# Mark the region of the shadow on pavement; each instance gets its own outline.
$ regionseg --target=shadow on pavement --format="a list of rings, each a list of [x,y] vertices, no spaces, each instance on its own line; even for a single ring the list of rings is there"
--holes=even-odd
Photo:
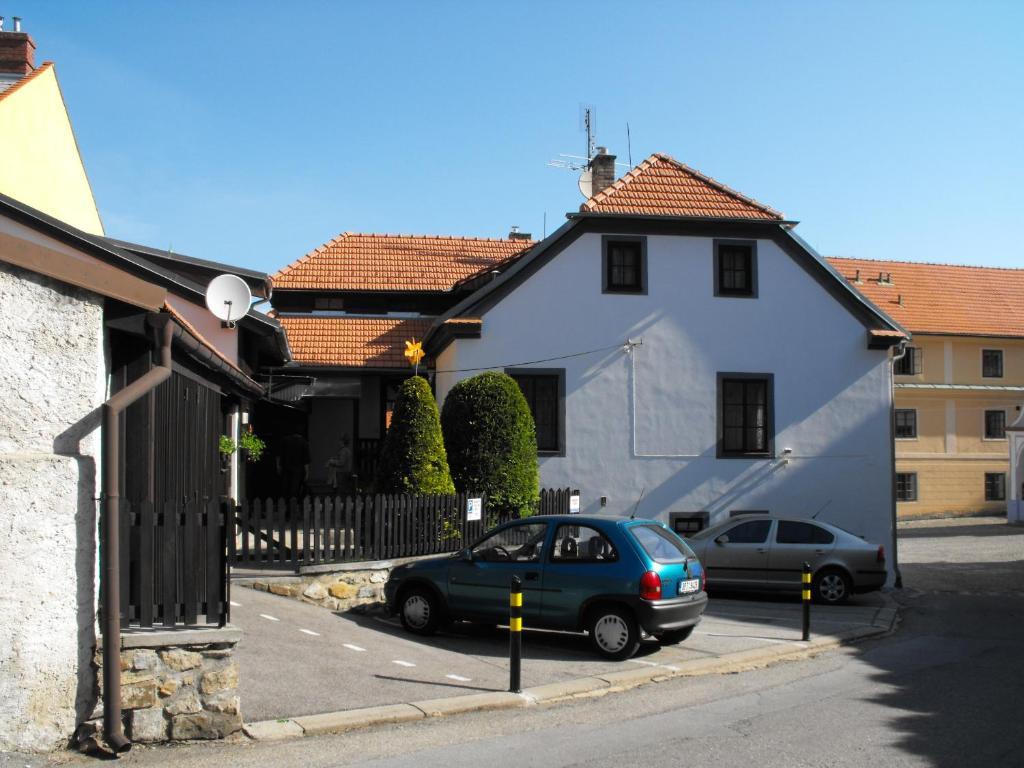
[[[936,525],[908,527],[899,527],[898,536],[899,540],[930,538],[975,537],[995,537],[1016,536],[1024,538],[1024,526],[1011,526],[1004,523],[1000,525],[991,523],[971,525]]]

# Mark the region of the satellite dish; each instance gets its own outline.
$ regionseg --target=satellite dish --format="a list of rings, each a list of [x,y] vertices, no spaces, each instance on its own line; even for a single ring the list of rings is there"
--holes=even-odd
[[[211,313],[223,321],[225,327],[234,327],[237,320],[244,316],[249,310],[252,298],[247,284],[238,276],[230,274],[224,274],[213,279],[209,284],[206,291],[206,304]]]
[[[592,198],[593,190],[592,172],[590,168],[586,168],[581,174],[578,183],[579,189],[584,198],[588,199]]]

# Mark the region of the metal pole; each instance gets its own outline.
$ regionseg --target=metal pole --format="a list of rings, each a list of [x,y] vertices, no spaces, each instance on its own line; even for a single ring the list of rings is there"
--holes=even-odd
[[[802,641],[808,641],[810,636],[810,618],[811,594],[811,582],[812,578],[811,567],[809,563],[803,562],[802,583]]]
[[[521,639],[522,629],[522,607],[523,603],[521,581],[518,576],[513,576],[511,581],[510,604],[510,620],[509,624],[510,634],[510,692],[521,693],[521,659],[522,643]]]

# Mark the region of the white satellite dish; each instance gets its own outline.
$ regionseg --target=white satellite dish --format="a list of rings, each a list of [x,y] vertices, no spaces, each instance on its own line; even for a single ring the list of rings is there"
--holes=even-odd
[[[593,196],[593,187],[592,172],[590,168],[585,168],[580,176],[578,183],[579,189],[584,198],[589,199]]]
[[[237,320],[244,316],[249,310],[252,298],[251,294],[247,285],[240,277],[232,274],[223,274],[213,279],[209,284],[206,291],[206,304],[211,313],[223,321],[225,327],[234,327]]]

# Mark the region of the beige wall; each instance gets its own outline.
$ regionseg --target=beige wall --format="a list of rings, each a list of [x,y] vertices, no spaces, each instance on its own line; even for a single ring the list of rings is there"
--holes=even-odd
[[[918,435],[916,439],[897,439],[896,444],[897,472],[917,472],[918,501],[898,503],[899,517],[1006,511],[1006,502],[985,502],[985,474],[989,472],[1008,473],[1008,444],[1006,439],[985,439],[985,410],[1005,410],[1007,425],[1016,420],[1024,403],[1024,340],[925,336],[917,335],[912,344],[923,350],[921,375],[896,377],[895,404],[897,408],[914,408],[917,412]],[[1003,349],[1004,376],[999,379],[981,377],[982,349]],[[900,388],[901,383],[939,384],[941,389]],[[977,386],[1020,387],[1021,391],[969,389]]]
[[[0,102],[0,147],[2,151],[0,162],[0,192],[92,234],[103,235],[103,229],[53,67],[51,66],[38,74],[18,89],[7,94]]]

